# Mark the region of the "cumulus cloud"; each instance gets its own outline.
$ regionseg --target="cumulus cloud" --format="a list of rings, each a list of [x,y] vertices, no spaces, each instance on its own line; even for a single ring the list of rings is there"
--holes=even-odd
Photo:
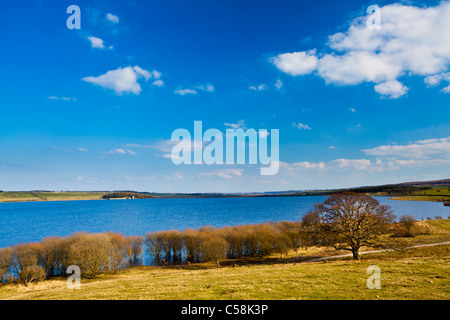
[[[148,71],[138,66],[130,67],[132,66],[128,66],[123,68],[119,67],[118,69],[109,71],[104,74],[97,77],[88,77],[82,78],[82,80],[102,87],[108,89],[114,90],[116,94],[131,93],[138,95],[142,90],[140,85],[138,82],[139,79],[143,78],[147,81],[152,78],[158,79],[161,75],[158,71]]]
[[[152,84],[153,86],[162,87],[164,85],[164,81],[162,80],[155,80]]]
[[[316,54],[316,50],[312,50],[310,51],[297,52],[289,53],[284,53],[277,56],[271,59],[272,63],[279,69],[284,72],[294,76],[303,75],[308,74],[315,70],[316,70],[319,60]]]
[[[119,19],[118,16],[114,15],[110,13],[107,13],[106,16],[107,20],[108,20],[114,23],[119,23]]]
[[[394,99],[398,98],[406,94],[408,90],[408,88],[398,81],[396,80],[388,80],[390,81],[383,82],[379,84],[375,85],[374,90],[378,93],[384,96]]]
[[[356,85],[364,82],[375,83],[377,93],[393,98],[397,98],[407,93],[407,88],[397,80],[406,76],[424,76],[426,84],[436,84],[440,78],[434,76],[446,74],[450,65],[450,2],[444,1],[439,5],[432,7],[418,7],[399,4],[387,5],[381,8],[381,29],[375,30],[367,28],[367,15],[354,19],[346,32],[340,32],[330,36],[327,44],[329,53],[318,53],[314,50],[280,54],[270,60],[278,69],[288,74],[296,76],[314,73],[323,78],[326,82],[341,85]]]
[[[173,92],[182,96],[190,94],[190,95],[194,95],[198,94],[198,91],[193,89],[179,89]]]
[[[450,72],[446,72],[448,73],[442,73],[429,76],[424,79],[424,82],[429,86],[434,86],[438,85],[443,81],[450,82]]]
[[[400,157],[414,159],[428,159],[432,157],[439,157],[447,159],[450,159],[450,136],[445,138],[437,139],[420,140],[408,145],[388,145],[376,147],[375,148],[362,150],[366,155],[383,156]]]
[[[101,39],[96,37],[90,36],[89,35],[88,39],[91,43],[92,48],[104,49],[105,48],[104,41]]]

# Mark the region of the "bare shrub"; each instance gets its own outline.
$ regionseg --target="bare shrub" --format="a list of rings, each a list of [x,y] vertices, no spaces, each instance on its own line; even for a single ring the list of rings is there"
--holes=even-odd
[[[413,216],[407,215],[402,215],[399,219],[399,223],[394,223],[392,226],[392,230],[394,238],[395,237],[414,237],[416,233],[416,226],[417,222],[415,218]]]
[[[142,264],[143,242],[143,237],[141,236],[129,236],[126,240],[126,257],[128,258],[129,264],[131,267],[138,266]]]
[[[7,279],[7,274],[10,268],[11,257],[11,253],[12,249],[10,248],[6,248],[4,249],[0,249],[0,282]]]
[[[52,237],[50,238],[45,238],[41,243],[41,248],[39,258],[39,264],[42,266],[48,277],[53,276],[64,274],[63,267],[63,262],[64,264],[66,254],[65,241],[62,237]]]
[[[31,265],[25,267],[20,271],[19,276],[19,281],[24,284],[27,285],[30,283],[44,280],[46,276],[46,272],[45,271],[41,266],[37,265]]]
[[[186,255],[187,261],[192,262],[199,262],[201,253],[200,252],[201,239],[200,235],[200,231],[192,229],[185,229],[181,234],[182,240],[186,251]]]
[[[167,235],[169,240],[169,249],[175,259],[181,259],[182,252],[183,248],[183,243],[182,239],[181,234],[178,230],[170,230]]]
[[[38,265],[38,260],[42,249],[42,245],[38,243],[31,243],[27,244],[20,244],[12,247],[11,254],[10,266],[13,272],[13,273],[17,275],[17,281],[27,285],[32,282],[36,282],[45,279],[45,272],[43,268]]]
[[[157,260],[161,260],[162,247],[162,243],[160,242],[160,238],[158,233],[146,233],[145,238],[145,243],[147,246],[151,255],[152,255],[153,259]]]
[[[127,240],[123,235],[109,232],[107,235],[109,238],[108,254],[109,256],[109,268],[115,273],[117,272],[121,264],[125,259],[127,251]]]
[[[256,240],[257,250],[258,254],[261,258],[270,254],[273,252],[276,244],[276,236],[275,229],[269,224],[257,224],[254,229],[254,235]]]
[[[108,269],[109,260],[110,243],[107,234],[93,234],[79,233],[72,236],[69,252],[69,257],[71,264],[79,266],[83,275],[92,278],[101,272]]]
[[[220,260],[226,257],[227,241],[221,237],[209,232],[203,232],[201,236],[200,252],[203,257],[204,261],[214,261],[217,267],[220,268]]]

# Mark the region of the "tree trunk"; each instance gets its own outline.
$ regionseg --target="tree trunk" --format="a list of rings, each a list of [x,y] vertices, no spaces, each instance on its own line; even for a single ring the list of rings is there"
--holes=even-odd
[[[352,248],[353,259],[356,260],[360,260],[359,249],[360,248]]]

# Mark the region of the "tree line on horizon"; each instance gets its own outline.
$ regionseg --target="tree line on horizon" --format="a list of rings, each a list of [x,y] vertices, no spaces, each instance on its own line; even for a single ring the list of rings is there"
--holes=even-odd
[[[397,245],[394,237],[413,236],[414,218],[403,216],[398,224],[394,222],[395,217],[389,207],[366,195],[353,193],[333,194],[325,201],[303,216],[302,221],[285,221],[243,225],[218,228],[207,226],[195,229],[161,231],[148,233],[143,236],[124,236],[114,232],[91,234],[80,232],[67,237],[49,237],[37,243],[18,244],[8,248],[0,249],[0,277],[3,282],[17,282],[26,284],[57,276],[66,276],[66,270],[71,265],[78,265],[84,277],[92,278],[104,271],[117,272],[120,268],[135,267],[143,264],[144,244],[156,265],[166,265],[184,261],[188,263],[214,262],[219,267],[222,259],[240,259],[244,257],[264,257],[274,254],[285,255],[302,247],[319,246],[333,247],[338,250],[347,250],[352,252],[354,259],[360,259],[359,252],[361,247],[391,248]]]

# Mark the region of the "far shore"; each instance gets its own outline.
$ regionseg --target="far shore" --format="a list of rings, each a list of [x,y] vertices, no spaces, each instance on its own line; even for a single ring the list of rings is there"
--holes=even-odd
[[[70,192],[67,197],[63,192],[59,193],[45,193],[46,198],[42,197],[36,197],[32,198],[26,197],[7,197],[8,192],[5,192],[0,194],[0,203],[12,203],[35,202],[75,201],[102,200],[139,200],[139,198],[133,199],[129,197],[117,198],[102,198],[102,196],[106,194],[83,192],[79,192],[86,196],[78,195],[74,192]],[[144,199],[168,199],[191,198],[227,198],[260,197],[281,197],[292,196],[296,197],[309,196],[326,196],[331,195],[322,193],[312,194],[288,194],[278,193],[276,194],[216,194],[218,195],[210,194],[195,194],[191,195],[187,194],[172,195],[168,196],[161,195],[148,197]],[[389,197],[389,200],[412,201],[444,202],[447,199],[441,199],[436,197],[424,196],[399,196],[397,197]],[[387,197],[389,196],[381,195],[375,195],[367,194],[373,196],[380,196]]]

